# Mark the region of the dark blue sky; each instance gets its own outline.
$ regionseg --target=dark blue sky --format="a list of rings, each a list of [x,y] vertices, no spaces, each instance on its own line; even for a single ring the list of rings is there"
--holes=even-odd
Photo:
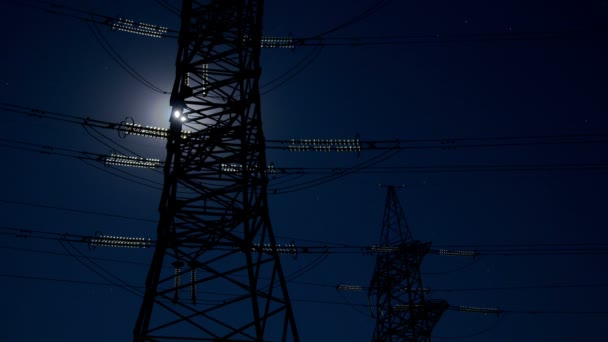
[[[296,4],[291,1],[265,1],[264,35],[314,36],[348,20],[376,3],[387,3],[370,17],[335,32],[328,37],[458,34],[545,32],[578,32],[571,39],[497,40],[495,35],[484,41],[434,42],[400,45],[324,47],[308,67],[288,82],[261,96],[264,126],[267,139],[312,138],[352,138],[358,133],[362,140],[464,138],[583,134],[608,134],[608,74],[606,33],[607,1],[424,1],[310,1]],[[557,243],[607,243],[606,144],[592,143],[403,150],[375,167],[424,167],[420,173],[379,173],[372,169],[308,189],[270,196],[270,214],[279,242],[316,240],[368,246],[378,241],[386,191],[377,184],[405,184],[399,194],[415,238],[440,246]],[[129,341],[142,299],[112,285],[71,283],[48,279],[109,283],[72,257],[39,252],[67,253],[57,240],[14,237],[11,227],[58,233],[124,235],[154,238],[160,190],[161,174],[148,170],[126,170],[144,179],[149,188],[104,172],[109,171],[134,179],[98,163],[8,148],[6,139],[107,154],[113,150],[92,137],[113,144],[101,136],[74,125],[3,111],[1,124],[3,189],[0,196],[0,242],[2,297],[0,340],[5,341],[92,341]],[[455,305],[487,306],[516,311],[540,311],[544,314],[505,314],[499,317],[447,311],[434,332],[435,339],[482,334],[464,339],[470,341],[601,340],[605,315],[571,313],[606,311],[606,255],[484,256],[474,260],[429,255],[423,266],[425,284],[436,290],[432,296]],[[143,125],[168,127],[169,97],[146,88],[129,76],[104,52],[84,22],[4,1],[0,7],[2,52],[0,67],[0,101],[118,123],[128,115]],[[366,304],[368,298],[362,293],[337,293],[334,288],[310,285],[369,284],[374,258],[364,254],[332,254],[320,265],[288,285],[302,341],[369,340],[374,324],[364,308],[308,302],[312,300]],[[173,84],[176,40],[141,37],[100,27],[101,32],[123,59],[154,85],[168,91]],[[70,252],[91,257],[119,259],[123,262],[96,260],[104,269],[135,287],[143,285],[152,250],[89,249],[84,244],[64,245]],[[152,1],[98,1],[63,1],[77,8],[179,29],[179,18]],[[310,154],[269,150],[266,158],[278,167],[347,167],[378,156],[380,152]],[[604,163],[600,170],[575,170],[429,172],[428,166],[575,164]],[[313,46],[288,50],[262,50],[263,86],[315,51]],[[130,136],[121,141],[114,131],[99,131],[139,154],[164,160],[164,141]],[[7,200],[148,219],[133,220],[15,204]],[[283,263],[287,275],[315,261],[316,255],[301,255],[295,260],[285,256]],[[268,188],[284,189],[316,177],[272,179]],[[588,287],[548,289],[548,285],[595,285]],[[534,289],[491,290],[487,288],[538,286]]]

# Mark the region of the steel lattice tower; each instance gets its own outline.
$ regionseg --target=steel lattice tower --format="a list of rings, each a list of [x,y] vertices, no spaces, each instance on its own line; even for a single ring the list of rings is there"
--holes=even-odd
[[[263,1],[249,0],[183,0],[176,65],[176,77],[171,96],[172,111],[168,138],[164,185],[159,210],[158,241],[146,281],[146,291],[134,331],[134,341],[264,341],[268,340],[299,341],[293,314],[268,213],[266,188],[267,184],[265,146],[260,110],[259,79],[261,71],[259,64]],[[180,134],[185,124],[192,133],[187,135]]]
[[[420,271],[421,263],[424,257],[430,250],[431,243],[414,240],[411,233],[394,187],[389,185],[387,195],[379,246],[374,247],[377,257],[373,276],[368,293],[372,315],[377,320],[372,340],[376,342],[385,341],[430,341],[432,329],[448,306],[446,300],[428,300],[429,290],[423,287]]]

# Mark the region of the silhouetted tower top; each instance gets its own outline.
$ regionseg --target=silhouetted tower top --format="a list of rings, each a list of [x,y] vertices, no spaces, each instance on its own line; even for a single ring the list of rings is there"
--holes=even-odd
[[[395,186],[387,186],[387,193],[384,214],[379,244],[384,246],[393,245],[391,246],[399,245],[403,243],[413,241],[413,237],[409,227],[405,213],[399,201]]]
[[[424,257],[430,251],[431,243],[413,239],[404,211],[399,202],[395,186],[388,186],[384,215],[381,230],[380,245],[372,249],[377,255],[375,268],[368,292],[371,316],[377,321],[372,338],[372,342],[399,341],[408,341],[425,342],[430,341],[432,330],[443,313],[448,307],[448,303],[443,300],[430,300],[428,296],[430,291],[423,286],[420,267]]]

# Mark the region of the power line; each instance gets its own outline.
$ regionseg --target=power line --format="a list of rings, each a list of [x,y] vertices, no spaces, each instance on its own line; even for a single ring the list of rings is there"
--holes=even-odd
[[[176,15],[176,16],[180,16],[180,14],[179,9],[165,0],[154,0],[158,5],[164,8],[168,11]]]
[[[360,167],[356,165],[349,167],[283,167],[273,166],[273,173],[288,175],[305,175],[326,174],[327,178],[340,177],[347,174],[354,173],[381,174],[416,173],[466,172],[476,171],[480,172],[487,171],[497,172],[502,171],[533,171],[556,170],[604,170],[608,164],[603,162],[569,163],[560,163],[497,164],[477,164],[469,165],[465,164],[445,165],[425,165],[391,166],[376,167],[370,166]],[[6,139],[1,140],[16,144],[24,144],[40,148],[44,150],[34,149],[24,149],[31,151],[72,157],[83,158],[83,157],[54,152],[48,152],[56,150],[74,153],[79,152],[88,156],[94,156],[98,159],[104,159],[105,155],[83,151],[78,151],[59,148],[48,145],[42,145]],[[568,144],[607,143],[608,139],[599,141],[570,141],[548,142],[519,143],[514,145],[523,146]],[[487,144],[473,146],[477,147],[514,146],[512,144]],[[280,189],[295,187],[312,182],[318,182],[314,180],[294,185],[285,186]],[[1,146],[16,148],[11,145],[6,144]],[[394,150],[403,149],[395,146]],[[474,145],[464,145],[464,147],[470,147]],[[364,162],[357,165],[363,165],[368,162]]]
[[[129,149],[122,145],[107,137],[93,127],[90,129],[92,130],[99,135],[114,145],[115,147],[105,142],[91,133],[87,127],[87,125],[83,124],[82,127],[89,136],[104,146],[105,146],[112,150],[116,147],[117,147],[126,151],[132,155],[139,157],[143,157],[141,155],[137,153],[130,149]]]
[[[96,211],[78,209],[58,206],[53,206],[30,202],[2,199],[0,199],[0,203],[33,207],[62,211],[71,212],[82,214],[101,216],[108,217],[117,218],[136,221],[157,223],[157,220],[129,216]]]
[[[457,336],[449,336],[433,335],[434,338],[445,339],[459,339],[470,338],[482,335],[496,328],[500,322],[500,320],[505,316],[498,316],[495,321],[492,325],[486,328],[470,334]]]
[[[386,6],[386,5],[392,1],[382,0],[378,0],[373,3],[367,8],[360,13],[345,21],[329,29],[328,29],[317,35],[314,37],[322,37],[343,29],[353,25],[371,16]]]
[[[320,177],[315,179],[302,182],[296,184],[284,185],[281,187],[268,189],[269,193],[274,195],[281,194],[285,194],[308,189],[333,181],[367,168],[394,157],[399,151],[386,151],[376,156],[372,157],[365,161],[356,164],[348,168],[344,168],[339,172]]]
[[[87,151],[56,147],[55,146],[31,143],[12,139],[0,139],[0,142],[5,142],[4,144],[0,143],[0,147],[8,148],[31,152],[35,152],[48,155],[58,156],[80,160],[86,164],[99,170],[130,182],[158,190],[161,184],[152,180],[115,168],[114,165],[126,167],[134,167],[145,168],[154,170],[162,166],[163,162],[159,160],[140,157],[132,157],[116,154],[106,155]],[[97,166],[90,163],[92,161],[102,163],[108,168],[113,168],[114,172]],[[120,172],[130,177],[126,177],[115,173]]]
[[[115,123],[101,120],[93,119],[89,117],[81,117],[58,112],[43,110],[38,108],[28,107],[18,105],[4,102],[0,102],[0,110],[23,114],[32,117],[55,120],[66,123],[78,125],[85,130],[87,134],[101,144],[113,150],[115,148],[91,133],[89,129],[119,148],[124,150],[135,156],[143,158],[140,154],[111,139],[100,132],[96,129],[104,129],[115,130],[120,133],[124,128],[121,123]],[[162,184],[135,175],[122,170],[115,169],[117,171],[123,173],[138,180],[126,179],[130,181],[138,183],[137,180],[150,182],[155,185],[162,185]],[[29,145],[39,147],[43,146],[48,150],[58,149],[47,145]],[[102,168],[97,168],[103,171],[121,178],[125,178]],[[13,140],[6,140],[11,143],[24,144],[24,142]],[[106,156],[98,154],[93,154],[104,159]],[[160,173],[160,171],[153,169],[155,171]],[[11,147],[6,144],[5,147]],[[111,167],[111,165],[105,165]]]
[[[312,51],[301,60],[293,65],[287,70],[280,75],[268,82],[260,86],[261,96],[269,93],[281,86],[295,77],[315,62],[320,55],[322,51],[323,47],[316,47]],[[273,86],[271,85],[276,84]]]
[[[550,145],[558,145],[603,144],[608,143],[608,133],[599,132],[597,133],[578,133],[544,134],[467,137],[427,138],[405,139],[384,139],[356,140],[360,146],[360,150],[372,150],[376,151],[387,150],[405,150],[428,149],[451,150],[462,148],[506,147]],[[57,120],[89,127],[116,130],[124,130],[128,132],[128,128],[122,128],[121,124],[71,115],[3,102],[0,102],[0,110],[8,111],[23,114],[34,117]],[[265,139],[267,149],[285,150],[296,151],[300,148],[303,152],[308,151],[316,151],[315,146],[327,145],[331,139]],[[502,167],[499,165],[489,165],[488,167]],[[337,168],[314,168],[318,170]],[[525,167],[527,165],[514,165]]]
[[[557,171],[580,170],[606,170],[608,167],[608,163],[599,162],[595,163],[547,163],[507,164],[496,164],[486,165],[480,164],[430,165],[390,166],[367,167],[353,173],[362,174],[405,174],[428,173],[450,173],[483,172],[502,172],[525,171]],[[341,167],[279,167],[275,166],[275,173],[285,175],[322,175],[341,174],[349,170],[349,168]]]
[[[125,20],[122,18],[117,18],[88,10],[84,10],[55,2],[36,0],[18,0],[20,1],[9,0],[8,2],[12,5],[21,7],[25,7],[37,9],[53,15],[68,17],[90,24],[94,24],[106,26],[114,29],[121,28],[120,24],[124,24]],[[162,32],[157,32],[156,37],[161,38],[159,37],[177,38],[177,30],[170,29],[163,27]],[[156,25],[147,25],[151,27]]]
[[[50,154],[60,156],[97,161],[102,161],[106,156],[102,154],[85,151],[66,148],[55,147],[55,146],[32,143],[13,139],[8,139],[0,138],[0,146],[16,149],[34,152],[38,152],[44,154]]]
[[[113,285],[118,287],[136,296],[143,296],[142,292],[136,288],[134,288],[126,282],[112,273],[107,270],[93,260],[89,258],[77,248],[71,244],[70,240],[58,240],[63,249],[82,265]]]
[[[107,282],[87,281],[71,279],[67,279],[52,277],[46,277],[32,276],[9,274],[0,274],[0,277],[7,278],[18,279],[35,280],[55,282],[66,283],[78,284],[87,285],[110,286],[114,286],[114,284]],[[132,286],[134,288],[144,288],[142,287]]]
[[[68,283],[85,285],[112,286],[123,287],[112,282],[80,281],[82,280],[69,279],[54,277],[44,277],[24,275],[9,274],[3,273],[0,277],[11,279],[47,281]],[[505,310],[501,309],[501,314],[514,314],[537,315],[577,315],[581,316],[592,315],[608,315],[608,311],[585,311],[563,310],[537,310],[533,309],[523,310]],[[368,308],[369,304],[362,304],[319,299],[301,298],[292,298],[292,301],[306,303],[335,305],[353,307]],[[233,296],[236,294],[218,292],[200,291],[201,293],[215,295]],[[143,289],[143,287],[128,284],[128,287],[135,289]]]
[[[591,256],[608,255],[608,244],[574,244],[562,244],[546,245],[540,248],[532,244],[527,246],[521,245],[517,248],[486,248],[482,245],[478,245],[476,249],[467,250],[461,249],[448,249],[442,246],[435,246],[427,253],[443,256],[477,257],[482,256],[583,256],[587,255]],[[277,245],[277,251],[268,251],[260,246],[260,252],[282,254],[320,254],[315,260],[289,276],[285,279],[293,280],[316,267],[331,254],[366,255],[386,255],[392,253],[397,253],[401,250],[396,246],[358,245],[331,246],[325,245],[297,245],[293,242],[283,250],[281,245]],[[90,243],[94,237],[76,234],[39,231],[28,229],[2,226],[0,230],[10,231],[4,235],[13,235],[18,238],[37,238],[50,240],[86,243]],[[224,244],[217,247],[216,250],[235,251],[245,247],[233,244]],[[154,240],[148,239],[150,244],[156,244]]]
[[[118,128],[120,124],[116,123],[98,120],[87,117],[76,116],[63,113],[46,110],[4,102],[0,102],[0,110],[15,113],[24,114],[32,118],[49,119],[79,125],[85,125],[88,127],[94,127],[114,130]]]
[[[607,30],[602,28],[598,29],[587,29],[583,28],[565,31],[477,32],[410,34],[363,36],[326,37],[330,34],[359,22],[374,14],[391,1],[379,0],[373,3],[359,14],[317,35],[306,37],[293,38],[293,46],[348,46],[352,47],[373,46],[401,46],[434,45],[464,43],[476,43],[510,41],[534,41],[543,40],[548,41],[582,39],[607,39]],[[110,27],[120,19],[109,16],[48,1],[9,1],[13,5],[29,7],[39,9],[51,14],[69,17],[88,23]],[[178,29],[167,29],[167,33],[162,34],[161,37],[177,38]],[[169,4],[165,1],[154,0],[160,5],[168,9]],[[170,8],[174,14],[177,8]]]
[[[148,88],[158,93],[163,94],[168,94],[170,93],[156,86],[146,79],[129,64],[113,47],[96,25],[96,23],[87,23],[89,29],[94,36],[97,42],[108,55],[116,63],[126,72],[133,78]]]
[[[608,288],[608,283],[587,283],[583,284],[554,284],[532,285],[520,285],[496,287],[457,288],[434,288],[430,287],[424,289],[430,292],[456,293],[465,292],[491,292],[510,291],[533,290],[564,289],[580,289],[603,288]],[[310,283],[304,283],[309,286],[326,287],[332,287],[338,291],[355,292],[364,292],[370,288],[366,286],[344,284],[339,284],[334,286],[326,284]]]
[[[520,285],[489,287],[459,288],[429,288],[430,291],[437,292],[451,293],[464,292],[493,292],[510,291],[533,290],[566,289],[581,289],[608,288],[608,283],[589,283],[567,284],[558,284],[552,283],[550,284]],[[34,253],[59,256],[74,257],[70,254],[47,250],[28,248],[24,248],[12,246],[4,246],[0,245],[0,249],[12,250],[30,253]],[[150,263],[132,261],[125,258],[120,259],[88,256],[89,259],[107,262],[111,262],[123,264],[129,264],[147,267]],[[324,288],[335,290],[339,288],[340,284],[332,284],[304,281],[298,281],[291,279],[287,282],[294,285],[299,285]],[[357,286],[362,292],[368,288],[364,286]],[[101,285],[111,285],[108,283],[95,283]]]
[[[402,147],[396,147],[392,149],[388,149],[381,154],[349,167],[273,167],[273,172],[286,175],[323,175],[320,177],[293,184],[284,184],[295,181],[294,178],[283,181],[280,187],[276,186],[268,189],[271,195],[285,194],[308,189],[339,179],[351,174],[390,174],[423,173],[504,172],[524,171],[528,172],[551,171],[578,171],[582,170],[595,171],[602,171],[608,169],[608,163],[556,163],[534,164],[505,164],[483,165],[440,165],[418,166],[394,166],[374,167],[379,163],[393,157]],[[0,139],[2,147],[78,159],[102,171],[131,182],[157,190],[161,188],[159,183],[122,170],[114,169],[132,178],[119,175],[114,172],[97,167],[87,161],[107,162],[109,157],[105,155],[86,151],[55,147],[50,145],[37,144],[10,139]],[[469,147],[511,146],[515,145],[520,146],[567,144],[604,143],[608,140],[591,141],[587,140],[573,140],[569,141],[527,142],[519,143],[462,145]],[[482,139],[511,139],[511,138],[496,137]],[[158,166],[163,165],[162,161],[157,161]],[[95,137],[102,144],[111,147]],[[570,137],[580,135],[564,135]],[[393,154],[386,154],[392,150]]]
[[[18,247],[12,246],[6,246],[0,245],[0,249],[19,251],[20,252],[33,253],[49,255],[67,257],[72,257],[72,255],[65,253],[58,252],[50,250],[39,249]],[[90,259],[95,260],[106,262],[111,262],[123,264],[129,264],[147,267],[149,267],[149,262],[138,262],[123,258],[124,259],[120,259],[101,257],[95,257],[89,256]]]
[[[570,315],[581,316],[589,316],[589,315],[593,316],[597,315],[601,316],[608,315],[608,311],[579,311],[557,310],[537,310],[531,309],[533,310],[502,310],[501,314],[502,313],[506,314],[527,315],[565,315],[572,316]]]
[[[606,288],[608,287],[608,283],[596,283],[594,284],[555,284],[533,285],[516,285],[512,286],[492,287],[461,288],[433,288],[432,291],[437,292],[488,292],[509,291],[532,290],[564,289]]]
[[[468,43],[488,43],[505,42],[528,41],[552,41],[585,39],[592,40],[598,39],[602,40],[608,37],[606,29],[595,30],[582,29],[578,30],[565,31],[523,32],[511,32],[451,33],[419,34],[401,35],[326,37],[313,36],[293,39],[296,46],[351,47],[404,46],[433,46]]]
[[[140,177],[126,171],[116,168],[110,166],[109,168],[117,172],[112,172],[107,168],[109,167],[103,168],[93,164],[86,160],[81,160],[87,165],[101,171],[130,182],[156,190],[161,190],[162,188],[159,183]],[[133,178],[126,177],[116,173],[118,172],[123,173]],[[157,186],[145,183],[143,181],[152,183],[157,185]]]
[[[152,240],[140,237],[133,237],[106,235],[96,232],[95,235],[85,235],[44,231],[12,227],[0,226],[0,235],[8,235],[16,238],[29,239],[38,239],[58,241],[60,244],[67,243],[74,249],[77,249],[71,243],[76,243],[87,244],[89,248],[104,247],[127,248],[147,248],[152,246]]]
[[[462,148],[507,147],[551,145],[586,144],[603,144],[608,143],[608,134],[600,133],[594,134],[569,134],[536,136],[504,137],[460,138],[434,139],[405,139],[383,140],[363,140],[359,141],[360,146],[359,150],[419,150],[423,149],[446,150],[452,150]],[[267,149],[285,150],[303,152],[319,152],[323,150],[315,148],[315,143],[311,143],[307,146],[301,148],[287,145],[294,142],[291,140],[269,140],[270,143],[276,142],[281,145],[268,145]]]

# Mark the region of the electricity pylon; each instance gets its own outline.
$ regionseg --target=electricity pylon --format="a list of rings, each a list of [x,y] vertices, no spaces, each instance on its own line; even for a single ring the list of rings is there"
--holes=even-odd
[[[406,220],[403,209],[400,205],[394,186],[388,186],[384,215],[380,238],[380,244],[374,248],[377,258],[372,280],[368,292],[371,313],[376,322],[372,340],[376,342],[385,341],[430,341],[431,332],[443,313],[449,306],[445,300],[431,300],[427,298],[430,291],[423,287],[420,271],[421,263],[424,257],[430,250],[431,243],[414,240]]]
[[[165,181],[161,199],[157,243],[146,282],[146,290],[134,332],[134,341],[299,341],[297,330],[268,213],[266,188],[268,181],[266,169],[265,142],[262,128],[259,90],[261,33],[263,1],[249,0],[183,0],[176,67],[176,77],[171,96],[172,111],[167,141],[167,157],[164,166]],[[182,134],[182,125],[187,125],[191,133]],[[228,173],[221,167],[228,164],[234,166]]]

